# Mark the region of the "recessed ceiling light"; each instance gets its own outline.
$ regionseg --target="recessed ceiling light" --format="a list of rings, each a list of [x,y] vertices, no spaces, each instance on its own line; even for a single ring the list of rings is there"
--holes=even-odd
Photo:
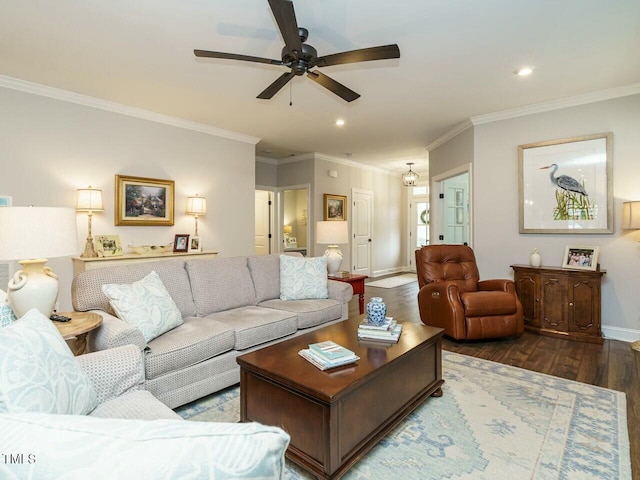
[[[516,70],[514,73],[519,76],[527,76],[531,74],[532,74],[533,70],[531,67],[525,66],[526,67],[522,67]]]
[[[335,123],[336,126],[343,126],[345,125],[345,121],[342,119],[337,119]]]

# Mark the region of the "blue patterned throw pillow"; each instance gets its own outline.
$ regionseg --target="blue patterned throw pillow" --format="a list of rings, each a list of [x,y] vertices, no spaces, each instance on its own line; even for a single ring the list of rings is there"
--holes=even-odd
[[[78,363],[57,329],[48,318],[34,308],[10,326],[0,329],[0,377],[0,413],[22,413],[26,412],[77,415],[86,415],[97,406],[97,396],[91,381]]]
[[[280,255],[280,300],[322,299],[328,298],[327,275],[327,262],[326,257],[313,257],[309,258],[284,255]]]
[[[0,303],[0,328],[6,327],[12,324],[16,319],[15,315],[10,306],[6,303]]]
[[[112,307],[120,319],[140,329],[147,343],[160,335],[182,324],[183,320],[181,313],[156,272],[152,270],[147,276],[140,280],[131,284],[106,284],[102,286],[102,290],[109,299]]]

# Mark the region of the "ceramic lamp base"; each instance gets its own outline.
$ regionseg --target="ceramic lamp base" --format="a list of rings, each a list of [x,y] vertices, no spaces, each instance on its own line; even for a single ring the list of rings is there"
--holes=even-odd
[[[22,317],[31,309],[35,308],[48,317],[50,316],[53,311],[58,295],[59,288],[57,277],[49,267],[45,266],[47,259],[36,259],[32,260],[24,260],[19,262],[23,268],[15,273],[14,277],[9,281],[7,295],[12,309],[18,318]]]
[[[324,254],[327,259],[327,270],[330,275],[335,274],[339,269],[342,262],[343,257],[342,253],[337,245],[329,245],[327,249]]]

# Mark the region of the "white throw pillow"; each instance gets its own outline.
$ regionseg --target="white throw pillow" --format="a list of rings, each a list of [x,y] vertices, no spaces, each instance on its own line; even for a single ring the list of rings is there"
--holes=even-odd
[[[313,257],[309,258],[284,255],[280,255],[280,300],[322,299],[328,298],[327,275],[327,262],[326,257]]]
[[[29,412],[86,415],[97,406],[97,396],[93,384],[84,371],[76,361],[70,349],[52,322],[36,309],[32,309],[10,326],[0,329],[0,413],[18,413]]]
[[[120,319],[140,329],[147,342],[183,323],[182,315],[156,272],[152,270],[147,276],[140,280],[131,284],[108,284],[102,285],[102,290],[109,299],[112,307]]]

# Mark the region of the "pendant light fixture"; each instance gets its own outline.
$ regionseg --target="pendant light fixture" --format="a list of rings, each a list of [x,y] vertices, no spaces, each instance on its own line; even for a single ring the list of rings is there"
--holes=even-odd
[[[410,187],[411,186],[416,186],[419,179],[419,175],[416,173],[412,171],[411,167],[414,163],[410,162],[406,164],[409,165],[409,171],[406,172],[402,174],[402,179],[404,186]]]

